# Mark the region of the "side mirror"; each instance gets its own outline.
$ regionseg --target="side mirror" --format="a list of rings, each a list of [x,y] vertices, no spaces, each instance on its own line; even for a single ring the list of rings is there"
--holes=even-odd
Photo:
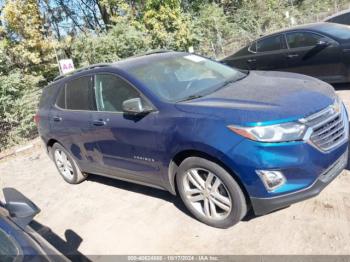
[[[332,44],[324,40],[319,40],[316,45],[318,47],[326,47]]]
[[[144,114],[148,113],[152,111],[152,108],[148,106],[144,106],[142,102],[141,98],[134,98],[132,99],[131,99],[124,101],[122,106],[125,113],[132,114],[136,114],[134,115],[140,114]]]
[[[5,199],[5,207],[8,211],[12,219],[20,228],[24,229],[33,219],[40,211],[40,210],[35,204],[14,188],[3,188],[3,192]]]

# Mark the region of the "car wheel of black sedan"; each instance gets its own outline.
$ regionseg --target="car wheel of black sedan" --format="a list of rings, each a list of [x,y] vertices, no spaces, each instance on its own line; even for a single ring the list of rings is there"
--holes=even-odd
[[[189,157],[182,162],[179,168],[176,178],[179,193],[184,203],[190,212],[199,220],[210,226],[221,228],[227,228],[239,222],[244,217],[247,212],[247,204],[243,193],[240,187],[230,174],[224,169],[216,163],[199,157]]]
[[[63,146],[58,143],[56,143],[52,146],[51,153],[52,159],[53,159],[56,166],[60,174],[66,182],[70,183],[71,184],[77,184],[81,182],[86,179],[87,175],[87,174],[83,173],[78,166],[70,154]]]

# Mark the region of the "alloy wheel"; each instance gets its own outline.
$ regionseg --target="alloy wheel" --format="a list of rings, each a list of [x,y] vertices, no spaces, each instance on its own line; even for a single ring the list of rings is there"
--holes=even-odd
[[[186,197],[194,208],[199,213],[207,218],[218,220],[224,219],[230,214],[232,206],[232,200],[228,190],[220,178],[213,173],[208,170],[201,168],[193,168],[188,170],[183,178],[183,184]]]
[[[68,158],[66,153],[61,150],[57,149],[55,152],[54,157],[55,155],[55,161],[59,171],[61,174],[62,175],[68,179],[72,179],[74,175],[74,171],[72,165],[72,164]]]

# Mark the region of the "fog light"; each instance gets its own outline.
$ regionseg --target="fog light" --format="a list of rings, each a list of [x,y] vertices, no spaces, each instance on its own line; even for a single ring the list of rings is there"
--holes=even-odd
[[[286,179],[282,173],[283,172],[272,170],[257,170],[256,173],[258,174],[265,186],[268,191],[272,191],[281,186],[286,182]]]

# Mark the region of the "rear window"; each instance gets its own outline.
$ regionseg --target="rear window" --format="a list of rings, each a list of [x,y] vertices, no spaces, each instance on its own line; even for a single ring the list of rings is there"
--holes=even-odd
[[[73,80],[66,83],[65,87],[63,87],[58,95],[56,102],[56,105],[62,108],[73,110],[95,110],[95,104],[93,96],[92,76],[85,76]]]
[[[284,48],[283,39],[283,35],[278,35],[276,36],[272,36],[258,41],[257,44],[257,51],[259,52],[263,52],[274,51],[279,50]]]
[[[249,46],[248,51],[252,53],[256,52],[256,48],[257,44],[258,43],[254,42]]]
[[[236,53],[234,54],[235,58],[237,56],[245,56],[253,54],[254,51],[255,53],[256,46],[255,48],[255,43],[252,44],[248,46],[246,46],[241,49]]]
[[[56,105],[61,108],[66,108],[65,93],[65,86],[62,86],[60,90],[56,101]]]
[[[39,103],[39,108],[47,107],[52,99],[53,94],[55,89],[55,86],[51,85],[52,86],[48,86],[42,89],[42,92]]]

